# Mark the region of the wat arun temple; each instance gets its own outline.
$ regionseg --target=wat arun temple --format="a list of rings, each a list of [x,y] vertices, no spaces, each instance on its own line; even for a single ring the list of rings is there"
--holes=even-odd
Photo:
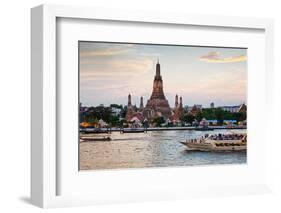
[[[153,83],[153,88],[152,93],[150,97],[147,101],[147,103],[144,108],[143,97],[140,97],[140,104],[139,108],[134,107],[131,102],[131,94],[128,95],[128,101],[126,119],[129,123],[135,119],[142,121],[146,120],[151,122],[154,119],[158,117],[163,117],[167,120],[175,122],[179,121],[183,111],[182,97],[180,97],[180,102],[178,99],[178,95],[175,96],[175,107],[171,108],[168,101],[165,96],[163,88],[163,82],[160,70],[160,66],[159,61],[156,65],[156,72]]]

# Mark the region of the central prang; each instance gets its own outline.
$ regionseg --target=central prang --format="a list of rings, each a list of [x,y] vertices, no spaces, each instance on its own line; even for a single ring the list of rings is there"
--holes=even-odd
[[[168,119],[171,115],[171,109],[169,105],[168,101],[165,97],[163,89],[163,82],[160,70],[160,67],[159,60],[156,66],[156,74],[154,78],[153,86],[153,90],[150,98],[147,102],[146,106],[143,113],[144,113],[144,117],[148,119],[149,120],[154,118],[155,117],[162,116]]]
[[[178,122],[181,116],[183,110],[182,103],[182,99],[180,96],[180,104],[178,104],[178,97],[176,94],[175,101],[175,108],[171,109],[168,101],[165,96],[163,88],[163,83],[159,61],[158,61],[156,65],[156,74],[154,78],[153,85],[153,89],[150,98],[147,102],[146,106],[144,108],[143,101],[143,97],[140,98],[140,107],[133,106],[131,102],[131,94],[128,95],[128,103],[127,108],[126,119],[129,123],[135,120],[142,121],[140,122],[147,120],[150,124],[156,117],[163,117],[167,121]]]

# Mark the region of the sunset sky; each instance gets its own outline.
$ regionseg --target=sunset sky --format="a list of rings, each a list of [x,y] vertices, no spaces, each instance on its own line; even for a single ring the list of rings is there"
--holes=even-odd
[[[231,105],[238,105],[246,101],[247,83],[247,49],[203,47],[135,44],[102,43],[92,42],[79,42],[80,54],[80,102],[85,106],[96,106],[101,104],[108,105],[113,103],[126,105],[128,93],[132,94],[132,103],[139,105],[139,99],[143,95],[145,105],[151,94],[156,65],[158,58],[160,63],[165,95],[168,100],[171,107],[174,107],[174,98],[176,94],[183,97],[183,104],[191,106],[195,104],[201,104],[208,107],[212,101],[216,106]]]

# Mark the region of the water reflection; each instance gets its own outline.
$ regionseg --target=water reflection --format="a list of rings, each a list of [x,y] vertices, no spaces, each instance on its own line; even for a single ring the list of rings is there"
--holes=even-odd
[[[186,131],[159,131],[143,133],[133,133],[121,134],[117,132],[110,133],[111,141],[87,142],[80,143],[80,170],[103,169],[134,168],[155,167],[180,166],[188,166],[212,164],[235,164],[246,163],[247,156],[245,152],[222,153],[206,152],[187,152],[185,146],[178,142],[188,139],[201,136],[207,133],[212,134],[225,133],[225,130],[219,130],[208,132],[192,131],[188,130]],[[237,130],[237,132],[241,132],[241,130]]]

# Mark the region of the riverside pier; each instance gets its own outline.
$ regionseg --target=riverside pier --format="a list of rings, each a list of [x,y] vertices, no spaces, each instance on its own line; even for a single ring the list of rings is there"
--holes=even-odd
[[[178,130],[176,131],[182,130],[180,131],[189,130],[203,131],[222,130],[232,130],[247,129],[246,127],[240,126],[235,127],[217,126],[213,126],[206,128],[199,127],[195,127],[191,126],[193,127],[157,127],[139,128],[115,128],[117,127],[111,128],[80,128],[80,132],[87,133],[103,133],[118,132],[122,132],[125,130],[126,132],[137,130],[143,130],[143,132],[154,131],[167,131]]]

